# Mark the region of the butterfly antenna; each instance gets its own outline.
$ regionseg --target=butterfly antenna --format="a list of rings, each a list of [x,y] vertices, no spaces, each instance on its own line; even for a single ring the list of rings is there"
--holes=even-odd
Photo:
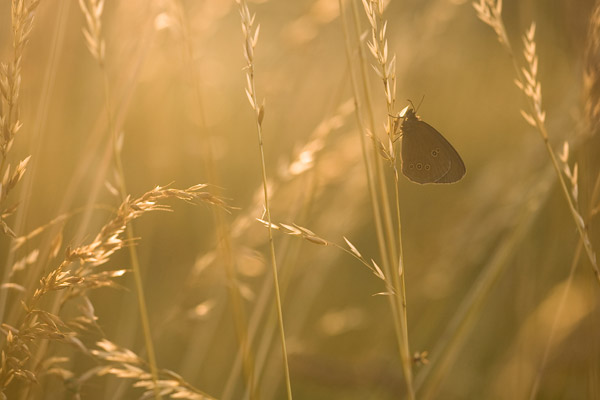
[[[419,105],[418,105],[416,110],[415,108],[415,114],[417,111],[419,107],[420,109],[420,107],[424,100],[425,95],[423,95],[420,102],[419,101]]]

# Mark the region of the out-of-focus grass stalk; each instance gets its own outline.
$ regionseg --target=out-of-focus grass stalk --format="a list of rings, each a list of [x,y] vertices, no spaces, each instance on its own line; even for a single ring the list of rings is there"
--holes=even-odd
[[[424,366],[416,377],[416,386],[420,399],[435,399],[442,380],[450,374],[452,366],[462,350],[474,325],[481,313],[484,304],[501,274],[506,268],[511,256],[515,254],[516,249],[523,243],[541,209],[544,202],[547,198],[551,187],[552,179],[551,169],[547,169],[537,185],[530,191],[530,195],[523,203],[523,211],[516,222],[513,230],[496,249],[490,260],[483,269],[464,300],[454,313],[453,317],[430,354],[429,364]]]
[[[217,249],[225,268],[225,272],[228,282],[228,291],[233,313],[234,323],[238,342],[243,358],[243,371],[251,399],[258,398],[257,388],[254,383],[255,375],[254,357],[248,338],[248,322],[239,288],[239,284],[234,262],[235,258],[232,248],[231,227],[225,217],[226,210],[214,209],[213,213],[217,234]],[[211,190],[216,196],[220,196],[220,181],[213,150],[213,144],[207,127],[198,68],[194,66],[193,50],[188,21],[184,12],[181,0],[176,0],[176,6],[179,20],[181,25],[186,54],[186,66],[193,83],[198,110],[199,133],[202,138],[204,153],[202,159],[206,173],[206,181],[211,183]]]
[[[372,163],[375,163],[378,178],[382,177],[381,161],[375,145],[371,146],[374,153],[370,160],[365,139],[366,131],[361,113],[362,109],[359,94],[358,86],[353,69],[351,43],[343,0],[339,0],[340,13],[343,25],[347,56],[355,105],[355,111],[361,143],[361,148],[366,171],[367,180],[372,207],[373,217],[382,264],[387,277],[393,275],[390,263],[396,259],[393,248],[393,240],[390,247],[386,242],[384,234],[380,207]],[[404,358],[402,349],[406,349],[403,333],[405,331],[401,322],[404,317],[399,314],[398,303],[394,301],[393,296],[388,296],[392,313],[397,343],[402,360]],[[364,93],[367,98],[368,112],[372,131],[374,129],[374,120],[368,87],[364,56],[360,57],[360,63]],[[389,205],[387,205],[387,196],[380,193],[380,197],[385,205],[384,209],[389,213]],[[358,23],[356,6],[353,1],[355,21],[357,32],[360,28]],[[386,224],[388,228],[388,239],[394,235],[389,235],[391,224]],[[358,45],[359,50],[362,55],[362,46]],[[386,218],[387,222],[392,218]],[[385,181],[382,187],[385,188]]]
[[[508,53],[513,63],[517,77],[515,83],[524,92],[530,112],[521,111],[522,116],[532,126],[537,129],[543,141],[559,181],[563,194],[567,201],[571,215],[575,223],[598,284],[600,285],[600,270],[597,262],[597,258],[588,235],[587,228],[570,194],[555,153],[549,141],[549,137],[545,124],[545,112],[542,107],[541,83],[537,80],[538,58],[536,53],[535,30],[535,23],[533,23],[523,36],[524,48],[524,56],[527,62],[525,67],[519,64],[507,35],[502,18],[502,0],[482,0],[473,4],[480,19],[494,29],[500,42]]]
[[[261,160],[261,166],[265,212],[268,224],[267,228],[268,232],[271,264],[274,283],[274,290],[282,352],[285,379],[287,396],[288,400],[292,400],[292,392],[284,327],[282,307],[275,251],[271,222],[271,216],[268,193],[268,183],[267,178],[263,143],[262,128],[262,123],[264,115],[264,106],[258,104],[255,88],[254,71],[254,50],[257,43],[260,25],[254,29],[255,15],[251,15],[245,0],[237,0],[239,6],[242,23],[242,28],[244,36],[244,54],[247,62],[246,69],[247,84],[246,91],[249,101],[255,113],[259,148]]]
[[[529,400],[534,400],[537,396],[539,390],[541,379],[547,363],[556,329],[565,309],[566,300],[569,294],[576,268],[579,263],[583,246],[583,242],[580,237],[569,271],[569,274],[558,306],[554,317],[552,325],[547,336],[543,354],[533,382],[529,397]],[[600,194],[600,174],[596,180],[591,197],[591,201],[590,204],[596,204],[597,201]],[[588,215],[588,222],[592,217],[593,209],[590,209]]]
[[[87,25],[84,34],[89,51],[98,64],[102,73],[107,121],[113,152],[113,160],[115,168],[119,193],[122,201],[126,200],[128,196],[125,177],[121,157],[121,150],[124,137],[117,132],[113,117],[108,74],[105,62],[105,43],[102,33],[102,24],[101,19],[104,7],[104,0],[79,0],[80,6],[86,19]],[[153,384],[154,395],[156,400],[161,399],[158,383],[158,369],[149,321],[147,306],[144,293],[143,281],[139,259],[135,245],[128,248],[136,287],[136,292],[145,343]],[[133,242],[135,237],[132,225],[128,222],[126,232],[128,241]]]
[[[551,345],[553,341],[558,321],[562,318],[564,308],[572,283],[574,277],[574,273],[580,260],[583,247],[583,242],[579,240],[569,271],[568,277],[562,293],[561,298],[555,313],[551,328],[546,336],[546,342],[541,360],[531,386],[529,397],[529,400],[533,400],[537,398],[541,380],[543,374],[547,363]]]

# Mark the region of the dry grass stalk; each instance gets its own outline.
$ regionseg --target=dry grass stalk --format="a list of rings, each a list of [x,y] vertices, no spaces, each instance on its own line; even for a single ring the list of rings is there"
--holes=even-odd
[[[576,162],[572,170],[568,163],[569,159],[569,146],[568,142],[564,142],[563,147],[563,151],[559,154],[559,158],[562,164],[563,172],[568,179],[571,186],[571,195],[574,202],[577,208],[579,209],[578,202],[579,198],[578,179],[578,165]]]
[[[16,235],[5,221],[10,216],[18,209],[16,204],[5,207],[2,205],[6,203],[8,195],[21,179],[25,173],[27,165],[30,159],[30,156],[20,162],[11,175],[10,164],[7,165],[2,179],[0,183],[0,208],[0,228],[5,234],[14,238],[16,237]],[[4,152],[2,162],[6,159],[6,154]]]
[[[257,124],[260,126],[264,117],[264,108],[262,105],[258,105],[254,85],[254,50],[258,41],[258,38],[260,30],[260,25],[254,26],[255,18],[255,14],[251,15],[249,10],[245,1],[238,1],[242,23],[242,31],[244,35],[245,42],[244,45],[244,55],[247,63],[246,68],[247,72],[246,77],[247,79],[246,94],[250,104],[255,112],[257,117]]]
[[[105,42],[102,30],[102,17],[104,9],[104,0],[79,0],[80,8],[86,19],[86,26],[82,30],[88,50],[99,66],[102,72],[106,114],[110,137],[112,141],[114,169],[115,167],[114,175],[117,182],[117,188],[122,200],[125,198],[127,192],[121,158],[121,154],[124,138],[123,133],[118,133],[115,126],[110,96],[110,88],[108,74],[106,67],[105,52]],[[115,191],[113,186],[107,182],[110,191]]]
[[[367,113],[370,130],[366,128],[363,120],[359,84],[355,78],[352,46],[346,14],[343,0],[339,0],[338,3],[344,31],[346,55],[355,105],[355,116],[359,128],[358,132],[360,139],[363,162],[365,169],[376,237],[385,276],[391,276],[392,266],[397,258],[393,236],[392,220],[387,192],[386,182],[382,170],[382,159],[378,156],[378,152],[385,159],[392,163],[394,155],[390,156],[388,148],[370,132],[376,132],[372,101],[370,93],[369,77],[367,73],[366,62],[362,44],[362,39],[358,33],[363,30],[360,25],[356,3],[352,1],[352,8],[354,19],[356,38],[358,44],[359,68],[362,84],[365,108]],[[391,296],[388,300],[390,305],[397,341],[401,347],[401,325],[399,320],[400,316],[394,300]],[[365,136],[370,136],[372,145],[371,152],[368,151]],[[369,19],[373,20],[372,13],[367,12],[371,15]],[[388,146],[391,151],[393,146]],[[386,243],[386,233],[388,239]]]
[[[192,203],[204,203],[225,209],[229,208],[222,200],[203,190],[208,185],[198,184],[183,190],[159,186],[135,199],[127,198],[118,209],[114,218],[104,225],[91,243],[73,248],[67,248],[62,262],[53,270],[40,280],[39,286],[24,304],[25,314],[15,328],[3,323],[2,330],[6,335],[6,342],[2,350],[0,369],[0,390],[4,391],[16,377],[32,382],[36,382],[36,373],[26,366],[32,355],[32,343],[44,339],[75,344],[81,347],[71,326],[94,324],[95,318],[91,312],[69,323],[65,322],[57,315],[39,308],[40,301],[51,292],[68,290],[69,294],[64,297],[63,302],[76,297],[85,297],[88,290],[103,287],[115,286],[113,279],[124,274],[126,270],[97,271],[98,266],[106,263],[114,253],[133,243],[122,237],[128,223],[151,211],[171,211],[170,206],[158,202],[173,198]]]
[[[480,3],[472,3],[477,12],[478,17],[485,23],[494,29],[495,32],[500,43],[507,48],[512,56],[512,51],[502,19],[502,0],[480,0]]]
[[[377,241],[384,271],[381,275],[385,278],[394,276],[393,281],[400,286],[393,265],[403,265],[402,257],[397,255],[393,230],[393,223],[389,203],[386,182],[382,168],[382,160],[386,160],[395,168],[395,152],[393,146],[395,139],[388,136],[387,146],[375,135],[376,129],[365,56],[362,45],[363,38],[358,34],[362,31],[356,3],[351,2],[358,48],[360,74],[370,130],[365,128],[361,114],[358,85],[354,79],[351,44],[344,9],[344,2],[340,0],[339,5],[346,41],[346,54],[350,71],[352,87],[356,104],[356,115],[367,179]],[[388,110],[395,97],[395,64],[387,64],[387,42],[384,31],[377,35],[377,20],[382,18],[383,4],[379,3],[375,6],[375,2],[363,2],[371,27],[372,40],[369,47],[378,64],[373,68],[383,80]],[[396,339],[402,362],[402,366],[405,371],[411,368],[408,353],[406,314],[402,308],[406,303],[399,304],[398,291],[388,286],[387,293],[392,293],[396,295],[388,296]],[[395,169],[395,187],[399,245],[402,252],[400,218],[398,196],[398,175]],[[363,135],[370,136],[372,144],[372,157],[367,150]],[[403,374],[407,382],[407,388],[411,386],[410,372]],[[380,47],[377,37],[383,44],[384,52],[378,57]],[[391,92],[388,75],[394,78]],[[388,117],[385,127],[389,133],[390,121]],[[390,131],[395,132],[398,127],[394,126]],[[403,272],[403,268],[399,268],[399,272]]]
[[[526,121],[534,128],[538,125],[536,121],[540,121],[544,125],[546,114],[542,106],[542,101],[541,84],[537,78],[538,66],[538,58],[536,54],[536,49],[535,34],[536,26],[533,21],[529,28],[522,38],[524,46],[523,53],[527,63],[526,67],[521,67],[521,75],[515,80],[515,84],[523,91],[527,98],[529,98],[533,104],[535,117],[521,109],[521,114]]]
[[[172,198],[179,199],[192,204],[200,202],[227,209],[229,208],[223,200],[202,189],[206,188],[207,184],[198,184],[183,190],[170,188],[166,186],[158,186],[136,199],[127,198],[120,206],[114,219],[104,226],[91,244],[67,252],[73,259],[77,258],[82,261],[98,265],[105,263],[112,254],[126,245],[126,240],[119,237],[125,230],[128,223],[149,211],[171,211],[170,206],[156,203],[160,200]]]
[[[156,388],[161,395],[173,399],[204,400],[215,400],[213,397],[194,387],[188,383],[180,376],[174,372],[169,370],[159,370],[160,379],[155,382],[152,379],[152,374],[147,371],[148,367],[147,363],[133,352],[128,349],[120,347],[105,339],[96,343],[98,349],[94,349],[90,351],[91,355],[102,362],[103,366],[93,370],[94,374],[99,376],[108,375],[112,375],[122,379],[133,379],[136,381],[132,386],[145,389],[140,399],[148,399],[153,397]]]
[[[386,37],[387,27],[387,21],[383,19],[384,5],[383,0],[363,0],[363,4],[371,29],[371,37],[367,44],[370,51],[376,62],[372,67],[382,82],[383,86],[388,116],[384,125],[385,131],[388,137],[388,143],[385,144],[372,132],[373,138],[377,140],[378,148],[383,157],[395,167],[396,161],[396,153],[394,150],[394,144],[397,138],[396,135],[398,128],[392,117],[394,110],[396,99],[396,59],[395,55],[390,58],[388,48],[388,42]]]
[[[345,125],[349,116],[354,110],[353,100],[345,100],[328,116],[318,123],[311,133],[307,142],[295,149],[291,157],[283,155],[279,163],[281,167],[277,169],[277,175],[269,181],[268,186],[271,197],[275,196],[300,178],[304,177],[311,172],[314,172],[318,165],[318,161],[326,147],[329,136]],[[236,214],[237,216],[231,225],[232,229],[231,233],[238,253],[247,247],[242,243],[248,240],[248,231],[256,225],[256,215],[260,215],[264,209],[263,189],[261,185],[255,189],[252,203]],[[187,282],[200,282],[205,278],[201,275],[209,268],[220,266],[217,251],[210,251],[197,258],[195,265],[191,270]],[[262,319],[264,314],[268,309],[265,302],[263,307],[259,307],[253,311],[252,320]],[[202,310],[202,317],[206,312],[203,304],[197,309],[187,311],[186,316],[196,318],[201,315],[197,312]],[[241,285],[242,292],[246,298],[255,296],[250,287]],[[336,179],[336,175],[326,174],[321,177],[320,184],[325,185],[329,183],[328,179]],[[265,242],[257,241],[251,250],[249,247],[247,251],[256,252],[255,248],[262,246]],[[238,376],[239,372],[235,366],[230,373],[234,376]],[[221,397],[226,398],[226,390]],[[187,309],[187,306],[182,305],[181,309]],[[285,289],[285,283],[281,286]],[[252,336],[251,330],[248,335]],[[256,241],[253,234],[253,241]]]
[[[340,102],[333,112],[328,112],[328,116],[321,120],[309,136],[308,141],[303,144],[293,151],[291,158],[286,155],[281,156],[277,173],[268,183],[269,192],[272,199],[279,195],[284,197],[287,189],[298,183],[298,179],[305,180],[315,174],[319,175],[319,186],[326,186],[340,176],[336,174],[320,174],[318,171],[330,135],[346,124],[346,120],[355,109],[351,99]],[[254,192],[252,204],[244,209],[234,221],[232,233],[239,244],[237,245],[238,253],[244,249],[243,245],[248,239],[247,235],[249,230],[256,225],[256,215],[260,215],[264,209],[263,187],[257,187]],[[249,328],[250,341],[257,337],[257,329],[261,326],[260,322],[269,310],[269,303],[267,299],[270,295],[273,286],[265,282],[256,297],[255,306],[252,312]],[[274,331],[269,330],[259,337],[259,343],[255,346],[257,379],[266,374],[265,367],[265,355],[271,346]],[[214,254],[197,262],[196,275],[206,266],[206,262],[211,263],[215,260]],[[283,270],[281,277],[281,289],[288,287],[290,282],[290,270]],[[259,255],[257,248],[265,244],[261,241],[256,241],[256,236],[252,235],[254,244],[252,249],[248,248],[246,251]],[[239,356],[228,380],[230,382],[239,368]],[[250,286],[244,286],[246,296],[255,296]],[[302,196],[306,196],[306,202],[311,202],[313,192],[304,192]],[[231,394],[226,390],[222,394],[222,399],[231,398]],[[290,251],[286,250],[282,252],[289,259]],[[344,78],[339,85],[344,86]]]
[[[13,54],[12,60],[7,63],[0,63],[0,92],[1,96],[0,103],[0,175],[1,179],[0,186],[0,229],[7,235],[12,237],[16,236],[5,220],[16,211],[16,205],[7,206],[6,203],[8,195],[20,180],[25,172],[29,157],[20,162],[11,175],[10,166],[7,162],[8,154],[12,147],[15,137],[22,126],[19,110],[19,98],[21,87],[21,79],[22,59],[32,31],[35,12],[39,4],[39,0],[28,1],[22,0],[13,0],[11,6],[11,15]]]
[[[104,64],[105,56],[105,42],[102,36],[102,24],[101,19],[104,7],[104,0],[79,0],[79,4],[86,20],[87,27],[82,29],[88,49],[93,57],[100,65]]]
[[[398,258],[394,237],[393,219],[390,209],[390,204],[386,182],[384,174],[381,155],[390,162],[395,156],[389,151],[393,146],[385,146],[376,136],[375,118],[373,108],[373,104],[370,91],[369,76],[367,72],[367,63],[362,43],[363,42],[362,29],[357,5],[355,1],[350,1],[351,5],[358,52],[359,75],[362,88],[362,96],[359,93],[358,84],[351,80],[353,92],[357,106],[356,115],[357,121],[361,130],[359,134],[361,138],[361,144],[367,179],[375,229],[382,264],[386,275],[391,276],[391,271]],[[346,21],[344,9],[344,1],[338,1],[346,38],[346,52],[349,70],[353,79],[352,46],[350,42],[350,36]],[[359,108],[361,97],[364,97],[364,106],[368,120],[368,129],[362,122],[361,110]],[[393,311],[394,325],[399,337],[398,320],[399,311],[394,311],[395,304],[390,297],[390,305]],[[371,152],[367,151],[363,135],[370,136],[372,144]],[[374,21],[373,14],[375,9],[367,9],[369,21]],[[383,10],[383,4],[377,4],[378,9]],[[382,148],[387,150],[382,153]]]
[[[389,241],[388,245],[393,248],[394,239],[396,243],[398,252],[391,257],[390,264],[398,267],[389,269],[389,279],[392,283],[396,295],[392,296],[395,304],[392,308],[398,315],[396,328],[403,373],[407,388],[408,399],[414,399],[415,395],[410,348],[408,336],[408,326],[406,305],[405,272],[402,238],[402,230],[399,195],[399,177],[394,145],[397,141],[398,120],[393,117],[396,98],[396,78],[395,71],[396,57],[389,58],[388,44],[386,36],[387,26],[387,21],[383,19],[384,5],[383,0],[363,0],[363,4],[371,29],[371,38],[367,45],[376,61],[374,68],[383,84],[385,98],[387,110],[387,118],[384,126],[387,137],[387,145],[378,139],[376,141],[379,152],[390,162],[394,172],[395,206],[397,224],[396,237],[391,239],[392,235],[388,233]]]
[[[21,248],[32,240],[48,230],[50,228],[59,224],[63,223],[74,215],[81,211],[81,210],[77,210],[57,216],[47,223],[39,226],[31,231],[21,236],[14,238],[12,242],[12,246],[11,250],[15,251]],[[56,247],[59,247],[63,237],[59,236],[56,241],[56,244],[52,246],[53,250],[51,252],[55,258]]]
[[[329,135],[335,130],[343,126],[350,114],[354,109],[352,102],[348,100],[340,105],[332,116],[325,119],[313,130],[308,141],[301,147],[300,147],[291,160],[286,161],[283,167],[278,169],[279,173],[275,179],[271,179],[268,183],[269,193],[273,197],[284,184],[289,183],[292,179],[303,176],[313,170],[316,164],[315,161],[320,155],[325,148],[326,141]],[[240,238],[255,222],[256,215],[262,213],[264,208],[263,187],[257,187],[254,192],[254,203],[233,222],[232,227],[232,234],[235,239]]]
[[[600,4],[597,3],[591,16],[588,35],[588,41],[585,55],[584,86],[584,97],[585,101],[584,106],[585,112],[587,119],[589,132],[592,136],[598,133],[600,121]]]
[[[284,371],[286,386],[286,392],[288,400],[292,400],[292,393],[287,350],[284,330],[282,306],[276,260],[275,251],[271,226],[271,212],[269,204],[269,198],[263,141],[262,132],[262,124],[264,116],[264,104],[258,105],[257,97],[255,89],[254,70],[254,50],[256,46],[260,29],[260,25],[254,27],[255,15],[251,15],[247,4],[245,0],[237,0],[239,7],[242,25],[242,31],[244,35],[244,53],[246,61],[246,74],[247,82],[246,93],[249,101],[255,113],[259,147],[260,151],[264,201],[266,218],[269,224],[268,229],[271,264],[274,283],[275,302],[277,308],[278,324],[281,343]]]
[[[333,115],[322,120],[314,129],[307,142],[297,149],[291,159],[285,158],[281,160],[282,167],[278,169],[277,177],[269,182],[271,196],[275,195],[288,184],[292,183],[294,179],[304,176],[315,169],[318,159],[325,148],[327,139],[331,133],[343,126],[354,108],[351,100],[346,100],[338,106]],[[264,208],[263,187],[258,187],[254,190],[253,203],[239,212],[232,224],[232,237],[237,241],[243,241],[249,230],[256,222],[256,215],[260,215]],[[197,281],[199,276],[210,266],[215,265],[218,259],[215,251],[204,254],[196,260],[196,265],[191,271],[188,281]],[[257,246],[263,245],[260,241]],[[322,182],[325,186],[328,182]]]
[[[550,143],[545,123],[546,114],[542,106],[542,100],[541,85],[537,78],[538,66],[538,58],[536,53],[535,30],[535,22],[533,22],[523,36],[524,49],[523,54],[527,64],[523,67],[519,65],[513,52],[511,44],[507,37],[502,18],[502,0],[482,0],[473,4],[479,18],[494,29],[500,41],[507,50],[512,59],[517,75],[516,84],[525,94],[529,107],[529,111],[521,110],[521,114],[528,123],[538,130],[543,140],[561,186],[564,195],[568,203],[570,211],[585,249],[594,274],[600,286],[600,270],[598,266],[596,254],[590,241],[587,227],[580,213],[576,202],[568,188],[563,175],[564,168],[559,165],[559,161]],[[572,181],[572,177],[566,176]]]
[[[114,174],[118,184],[118,191],[122,200],[127,200],[127,189],[125,175],[121,157],[121,153],[124,140],[123,133],[117,131],[112,110],[110,88],[108,73],[105,63],[105,44],[102,34],[102,24],[101,20],[104,7],[104,0],[80,0],[80,7],[86,19],[87,29],[82,29],[88,49],[97,62],[102,72],[106,115],[108,128],[113,152]],[[157,371],[158,367],[150,328],[140,264],[136,248],[131,246],[129,254],[134,277],[140,320],[142,327],[146,349],[154,383],[155,400],[160,400],[161,397],[157,385],[158,375]],[[132,225],[124,226],[129,241],[133,241],[135,235]]]
[[[586,148],[585,152],[588,160],[591,161],[586,164],[588,171],[588,176],[593,177],[595,174],[597,180],[600,175],[599,171],[600,167],[595,151],[599,139],[600,125],[600,2],[597,1],[589,22],[589,27],[587,37],[587,45],[584,57],[584,75],[583,86],[584,108],[588,138],[584,139],[590,144]],[[589,223],[600,211],[600,205],[592,201],[587,207],[591,210]],[[584,196],[589,193],[589,189],[583,188]],[[595,231],[591,228],[591,235],[594,236]],[[595,186],[591,191],[593,192],[597,189]]]
[[[376,293],[379,295],[394,295],[395,293],[392,282],[389,281],[381,269],[372,258],[370,262],[364,258],[358,249],[345,236],[344,239],[347,247],[320,237],[310,230],[297,224],[271,223],[271,228],[290,236],[299,237],[314,244],[326,246],[333,246],[341,250],[355,258],[370,270],[376,277],[384,282],[386,288],[386,292]],[[258,221],[267,227],[270,226],[268,222],[259,218]]]

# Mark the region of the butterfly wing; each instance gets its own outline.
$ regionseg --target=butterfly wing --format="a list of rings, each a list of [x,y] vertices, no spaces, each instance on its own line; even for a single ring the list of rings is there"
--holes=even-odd
[[[413,182],[424,184],[429,183],[452,183],[458,181],[465,175],[466,171],[464,163],[459,155],[450,143],[434,128],[428,124],[411,115],[402,123],[402,173]]]

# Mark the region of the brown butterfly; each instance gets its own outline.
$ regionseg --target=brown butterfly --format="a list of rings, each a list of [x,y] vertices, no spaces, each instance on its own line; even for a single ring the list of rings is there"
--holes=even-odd
[[[457,182],[464,177],[466,170],[463,160],[451,144],[434,128],[419,118],[416,114],[413,107],[408,106],[399,114],[403,120],[401,125],[402,135],[402,172],[409,180],[421,184],[433,183],[437,184]]]

